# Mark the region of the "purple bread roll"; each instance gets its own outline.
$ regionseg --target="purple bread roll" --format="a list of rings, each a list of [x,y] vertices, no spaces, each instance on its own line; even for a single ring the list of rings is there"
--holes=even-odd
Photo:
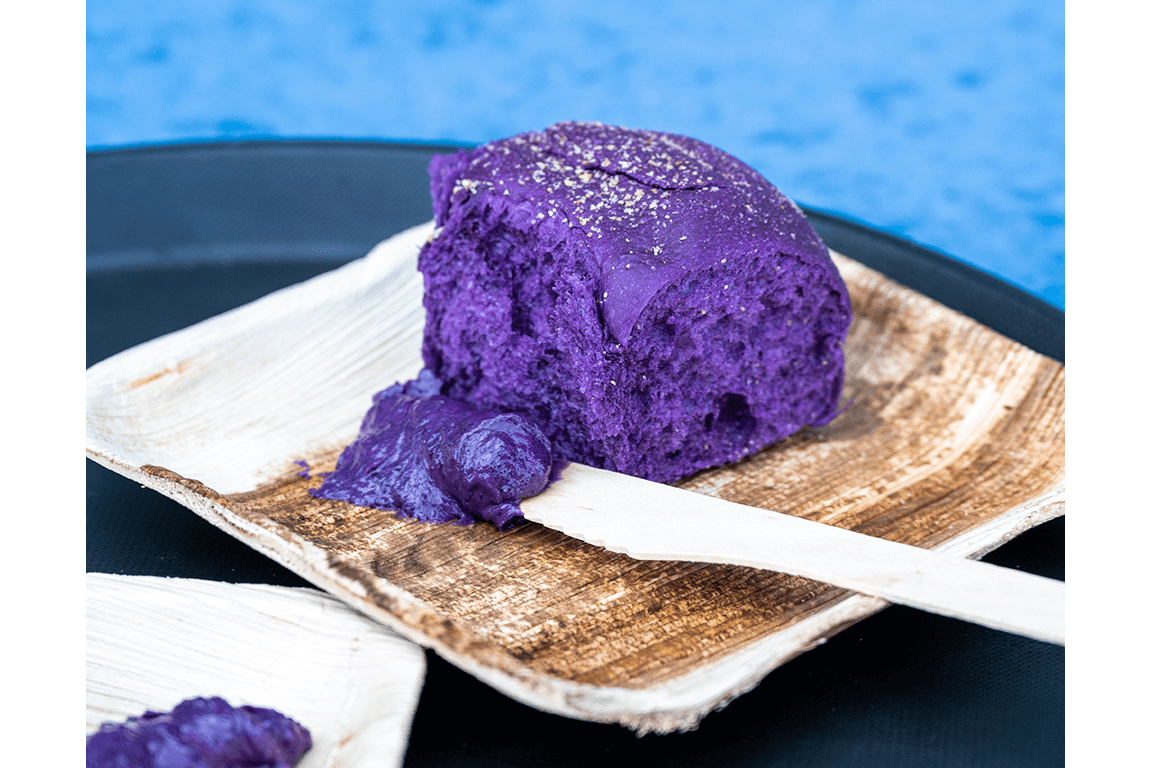
[[[720,150],[688,137],[588,123],[564,123],[432,160],[432,198],[437,229],[420,253],[427,315],[423,349],[424,364],[445,382],[443,393],[484,407],[524,415],[542,427],[558,457],[664,482],[745,457],[807,425],[824,425],[836,415],[843,382],[842,344],[852,317],[848,292],[819,237],[793,203],[751,168]]]

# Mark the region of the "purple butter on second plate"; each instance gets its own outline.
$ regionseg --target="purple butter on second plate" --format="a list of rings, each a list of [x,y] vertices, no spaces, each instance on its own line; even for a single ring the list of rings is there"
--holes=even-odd
[[[311,735],[305,727],[274,710],[246,705],[234,708],[219,696],[184,700],[168,713],[150,711],[119,724],[108,723],[88,738],[86,748],[86,768],[251,768],[258,766],[269,768],[292,768],[312,745]]]

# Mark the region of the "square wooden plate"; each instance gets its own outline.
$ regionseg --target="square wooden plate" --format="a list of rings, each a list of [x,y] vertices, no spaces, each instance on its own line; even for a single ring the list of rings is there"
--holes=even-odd
[[[658,732],[692,728],[702,716],[756,685],[769,671],[880,608],[886,603],[801,578],[737,567],[630,560],[533,524],[502,533],[489,527],[430,526],[396,519],[392,513],[315,499],[308,494],[355,433],[373,392],[418,373],[423,317],[416,253],[432,229],[428,223],[388,239],[363,259],[181,331],[135,347],[91,367],[87,374],[87,453],[97,462],[167,495],[346,602],[522,702],[559,714]],[[805,430],[735,465],[706,471],[679,483],[684,488],[957,554],[979,556],[1032,526],[1063,514],[1064,444],[1064,367],[838,253],[833,255],[851,292],[855,317],[846,346],[846,411],[827,427]]]

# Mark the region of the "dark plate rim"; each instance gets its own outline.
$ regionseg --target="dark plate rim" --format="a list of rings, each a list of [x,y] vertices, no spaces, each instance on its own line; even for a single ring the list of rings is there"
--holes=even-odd
[[[908,287],[930,297],[1063,364],[1065,352],[1065,311],[1022,288],[938,250],[836,212],[805,204],[800,206],[829,247],[881,272]],[[355,150],[393,152],[452,152],[477,146],[471,143],[427,142],[407,140],[298,137],[251,137],[242,139],[196,140],[151,143],[116,147],[92,147],[86,151],[87,164],[123,157],[143,164],[173,153],[295,151]]]

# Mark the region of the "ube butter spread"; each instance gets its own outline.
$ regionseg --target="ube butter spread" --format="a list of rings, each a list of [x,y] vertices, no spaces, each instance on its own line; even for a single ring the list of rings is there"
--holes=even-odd
[[[355,441],[342,452],[335,469],[313,493],[317,497],[354,503],[363,506],[397,510],[400,516],[435,523],[451,522],[464,525],[487,519],[503,530],[522,520],[519,499],[539,493],[558,476],[562,463],[554,462],[550,444],[538,426],[522,416],[485,409],[440,395],[441,382],[426,369],[416,380],[395,385],[376,394]]]
[[[233,708],[221,697],[190,699],[180,703],[170,713],[150,712],[121,724],[106,724],[88,738],[86,748],[86,768],[292,768],[312,745],[310,732],[293,720],[271,709],[248,706]]]
[[[539,427],[557,457],[664,482],[743,458],[809,425],[824,425],[837,414],[845,370],[841,347],[852,319],[848,292],[825,247],[798,207],[749,166],[716,148],[688,137],[588,123],[564,123],[433,159],[429,170],[436,230],[419,255],[425,285],[424,364],[443,383],[442,394],[486,410],[522,416]]]

